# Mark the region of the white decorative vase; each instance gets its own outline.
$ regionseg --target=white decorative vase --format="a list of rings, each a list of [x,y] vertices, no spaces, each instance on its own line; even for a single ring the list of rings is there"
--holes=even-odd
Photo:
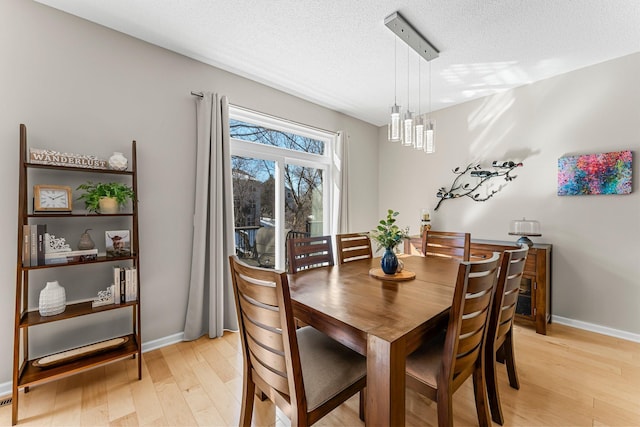
[[[114,152],[112,156],[109,159],[109,165],[111,169],[118,170],[125,170],[127,169],[128,161],[126,157],[120,152]]]
[[[41,316],[51,316],[59,314],[65,311],[66,305],[66,293],[64,288],[59,285],[58,281],[47,282],[47,283],[40,293],[39,298],[39,311]]]

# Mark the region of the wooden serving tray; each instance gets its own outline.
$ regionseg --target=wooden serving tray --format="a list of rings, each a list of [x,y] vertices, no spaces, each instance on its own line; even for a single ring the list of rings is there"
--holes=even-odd
[[[32,362],[32,366],[39,368],[47,368],[52,367],[75,360],[79,358],[94,354],[99,352],[111,350],[112,349],[123,345],[128,342],[129,337],[120,337],[68,350],[63,352],[50,355],[37,359]]]
[[[406,281],[415,279],[416,275],[415,272],[404,270],[396,274],[390,275],[385,274],[381,268],[374,268],[369,270],[369,275],[382,280],[389,281]]]

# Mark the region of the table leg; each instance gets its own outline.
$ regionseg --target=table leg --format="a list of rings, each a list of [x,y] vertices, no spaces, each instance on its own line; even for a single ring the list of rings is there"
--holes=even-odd
[[[367,394],[365,422],[367,426],[405,426],[405,375],[406,353],[406,341],[403,337],[393,343],[369,334],[367,344]]]

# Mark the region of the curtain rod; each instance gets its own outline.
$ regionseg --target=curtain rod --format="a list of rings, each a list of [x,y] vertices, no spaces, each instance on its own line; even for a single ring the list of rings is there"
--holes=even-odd
[[[294,121],[258,111],[236,105],[230,103],[229,105],[239,110],[251,113],[256,113],[267,117],[272,119],[276,119],[282,121],[298,126],[306,127],[314,130],[319,131],[333,135],[338,135],[338,132],[328,130],[318,127]],[[190,91],[191,95],[196,96],[201,98],[204,96],[202,92],[198,92]]]

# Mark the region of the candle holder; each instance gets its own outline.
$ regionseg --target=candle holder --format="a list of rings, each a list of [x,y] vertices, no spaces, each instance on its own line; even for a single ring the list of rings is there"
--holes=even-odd
[[[430,216],[429,210],[427,209],[421,209],[420,218],[420,235],[421,237],[425,230],[426,231],[431,229]]]

